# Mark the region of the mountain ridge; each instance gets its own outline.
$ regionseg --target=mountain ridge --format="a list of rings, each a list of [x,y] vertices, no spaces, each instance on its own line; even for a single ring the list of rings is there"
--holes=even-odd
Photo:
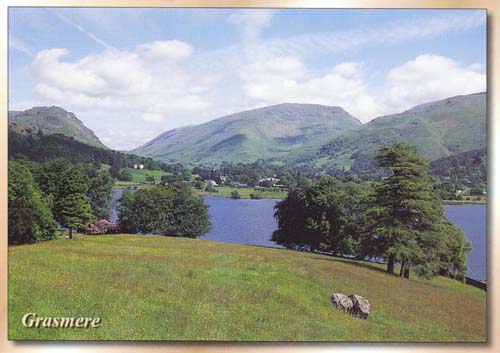
[[[99,139],[92,130],[85,126],[82,121],[77,118],[75,114],[57,106],[38,106],[22,111],[17,111],[13,110],[8,112],[8,118],[9,128],[21,133],[37,133],[40,131],[44,134],[48,135],[53,134],[61,134],[69,137],[73,137],[76,141],[82,142],[95,147],[108,148]]]
[[[418,105],[401,113],[383,116],[374,119],[355,130],[347,132],[334,138],[327,144],[323,145],[315,156],[310,156],[316,166],[331,163],[338,166],[350,166],[355,158],[351,158],[354,154],[371,155],[377,147],[387,145],[395,141],[403,141],[417,147],[417,152],[428,159],[432,160],[486,147],[486,91],[472,94],[456,96]]]
[[[310,148],[314,145],[319,145],[338,133],[355,128],[362,123],[340,107],[311,104],[289,103],[283,103],[269,106],[226,115],[199,125],[182,127],[166,131],[145,144],[129,152],[155,158],[173,161],[181,161],[195,163],[219,163],[225,160],[236,160],[250,162],[261,159],[283,156],[292,151],[302,148]]]

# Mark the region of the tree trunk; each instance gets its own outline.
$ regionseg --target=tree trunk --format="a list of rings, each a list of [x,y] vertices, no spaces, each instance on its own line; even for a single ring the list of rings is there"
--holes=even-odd
[[[410,271],[410,269],[408,265],[405,266],[404,277],[408,279],[409,279]]]
[[[406,264],[405,260],[403,258],[401,265],[399,276],[401,277],[405,276],[404,275]]]
[[[387,267],[387,273],[394,274],[394,273],[395,255],[391,254],[389,257]]]
[[[72,232],[73,234],[73,231],[71,227],[69,229],[69,239],[73,239]]]

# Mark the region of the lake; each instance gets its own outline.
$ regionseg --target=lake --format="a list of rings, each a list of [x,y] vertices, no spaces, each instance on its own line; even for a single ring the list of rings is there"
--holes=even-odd
[[[482,204],[474,205],[445,205],[445,216],[462,230],[471,243],[472,249],[467,256],[468,269],[467,273],[468,277],[480,280],[487,280],[486,264],[487,250],[487,230],[486,205]]]
[[[206,204],[210,205],[209,209],[213,230],[202,237],[205,239],[230,243],[255,245],[275,247],[281,247],[270,240],[273,231],[277,229],[277,223],[273,216],[274,206],[278,200],[268,199],[255,200],[243,199],[236,200],[220,197],[203,197]],[[486,280],[486,205],[445,205],[445,216],[463,230],[472,245],[472,251],[467,254],[468,264],[467,276],[480,280]],[[121,195],[122,190],[116,189],[113,195],[114,202],[112,212],[111,221],[116,222],[117,218],[117,200]]]

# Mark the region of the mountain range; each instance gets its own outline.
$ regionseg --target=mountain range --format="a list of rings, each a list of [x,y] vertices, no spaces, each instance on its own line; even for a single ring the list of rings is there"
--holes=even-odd
[[[357,129],[333,138],[330,142],[324,145],[312,158],[316,166],[327,164],[342,166],[351,165],[352,161],[363,156],[372,155],[377,147],[387,145],[394,141],[404,141],[417,147],[417,152],[430,160],[434,160],[468,151],[486,148],[486,92],[453,97],[416,106],[402,113],[379,117],[361,126]]]
[[[179,161],[192,164],[218,164],[224,161],[253,162],[259,159],[280,159],[295,151],[312,151],[317,149],[332,138],[345,131],[355,129],[361,125],[360,121],[353,117],[340,107],[336,107],[308,104],[297,104],[285,103],[241,112],[216,119],[200,125],[184,127],[168,131],[160,135],[149,142],[131,151],[136,154],[172,162]]]
[[[130,152],[167,161],[194,164],[216,165],[223,161],[236,162],[251,162],[262,159],[278,163],[285,161],[289,163],[310,163],[318,167],[326,165],[342,167],[349,167],[356,159],[373,154],[376,148],[400,140],[416,146],[419,153],[431,160],[486,147],[486,92],[453,97],[416,106],[402,113],[378,117],[364,125],[340,107],[304,104],[281,104],[242,112],[216,119],[200,125],[169,130],[143,145]]]
[[[334,168],[358,168],[369,163],[373,152],[379,147],[400,139],[416,146],[419,153],[431,161],[465,152],[486,148],[486,92],[473,94],[453,97],[420,105],[401,113],[379,117],[364,124],[340,107],[309,104],[286,103],[235,113],[198,125],[178,128],[164,132],[147,143],[131,151],[131,153],[168,162],[179,162],[190,165],[216,166],[224,162],[251,162],[262,160],[277,164],[310,165],[319,169]],[[62,134],[93,146],[105,147],[91,130],[86,127],[74,114],[58,107],[37,107],[24,111],[9,111],[9,127],[14,131],[24,133]]]
[[[36,107],[23,111],[8,111],[8,118],[9,128],[19,133],[38,133],[40,130],[44,135],[61,134],[73,138],[78,141],[85,143],[89,145],[103,148],[107,148],[98,138],[93,131],[86,127],[73,113],[69,112],[62,108],[54,106],[49,107]]]

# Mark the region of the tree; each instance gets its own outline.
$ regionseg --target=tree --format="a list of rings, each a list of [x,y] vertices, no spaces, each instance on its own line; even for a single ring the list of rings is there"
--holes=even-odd
[[[73,229],[84,229],[88,223],[92,222],[95,218],[91,211],[90,205],[85,194],[79,193],[72,195],[67,195],[58,201],[59,217],[59,221],[61,225],[69,229],[69,238],[72,239]]]
[[[134,214],[135,216],[134,209],[134,196],[129,188],[124,189],[119,201],[120,201],[118,210],[119,214],[119,222],[121,230],[126,233],[133,233],[131,234],[137,233],[137,229]]]
[[[56,223],[50,210],[50,200],[40,190],[35,182],[30,170],[21,162],[9,162],[8,171],[8,240],[9,244],[18,244],[31,243],[51,239],[55,237]]]
[[[90,177],[89,175],[87,180],[88,188],[87,194],[91,206],[92,212],[97,219],[105,219],[109,218],[111,210],[112,190],[114,181],[108,171],[100,171],[92,168],[94,172]]]
[[[214,187],[215,186],[209,185],[205,187],[205,191],[211,193],[218,193],[218,190]]]
[[[119,179],[121,175],[121,171],[122,165],[120,158],[115,158],[112,163],[109,170],[110,174],[113,178]]]
[[[373,237],[371,241],[379,255],[387,258],[387,272],[393,273],[396,260],[401,264],[400,276],[409,277],[410,268],[414,269],[419,276],[429,276],[439,271],[441,252],[448,253],[449,249],[441,246],[445,235],[443,224],[444,220],[442,203],[432,186],[433,178],[428,175],[428,162],[417,154],[414,147],[401,142],[397,142],[389,146],[380,148],[375,155],[375,160],[378,166],[389,170],[390,176],[383,180],[375,189],[375,195],[369,212],[373,231]]]
[[[73,229],[83,229],[89,223],[96,219],[92,212],[89,200],[86,194],[88,190],[84,174],[77,167],[72,167],[64,170],[60,176],[59,183],[57,187],[56,197],[54,199],[54,215],[59,224],[69,229],[69,237],[72,239]]]
[[[278,230],[273,233],[272,240],[287,247],[298,249],[306,248],[312,251],[319,249],[336,254],[351,255],[362,257],[365,252],[362,248],[366,230],[366,225],[364,209],[366,192],[361,186],[353,183],[342,183],[333,178],[324,177],[307,187],[292,189],[286,198],[276,204],[275,209],[275,216],[278,221]]]
[[[121,181],[133,181],[133,176],[131,172],[127,169],[123,168],[125,169],[122,169],[118,176],[118,179]]]
[[[470,243],[466,238],[463,232],[459,228],[449,221],[445,221],[440,224],[440,232],[445,236],[441,238],[441,242],[437,250],[440,258],[440,272],[455,279],[462,279],[463,281],[467,268],[467,262],[466,255],[471,249]]]
[[[208,211],[208,206],[204,204],[201,198],[195,196],[191,188],[179,182],[166,185],[158,185],[149,189],[138,190],[133,196],[130,192],[124,192],[121,199],[122,203],[120,207],[120,227],[125,231],[146,234],[150,233],[168,236],[187,237],[194,238],[202,235],[210,230],[210,225]]]

